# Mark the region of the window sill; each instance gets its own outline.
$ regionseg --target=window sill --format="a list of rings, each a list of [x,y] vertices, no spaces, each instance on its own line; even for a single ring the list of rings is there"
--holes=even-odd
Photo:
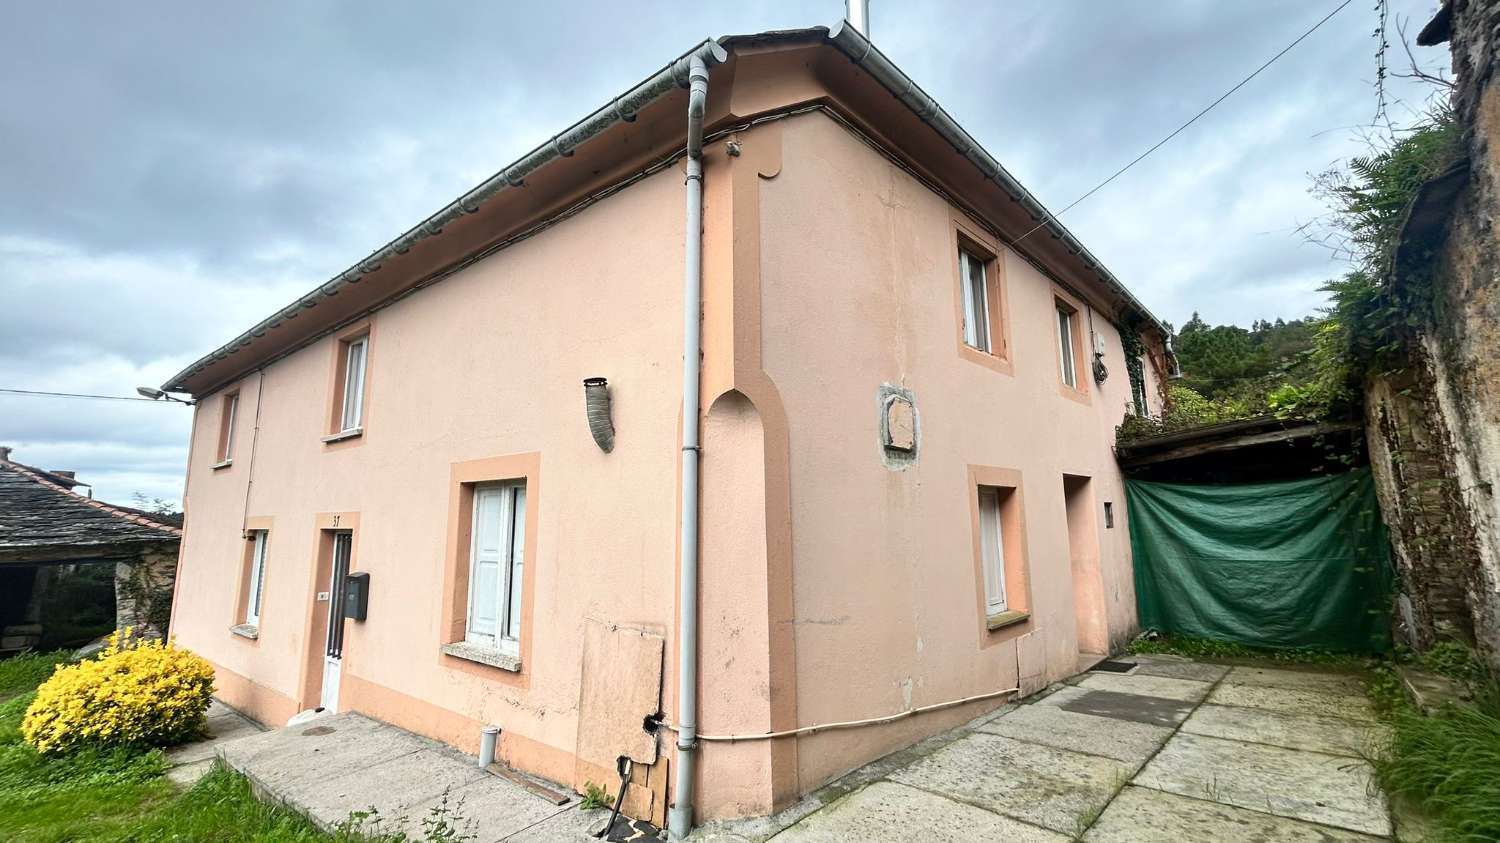
[[[463,642],[443,644],[439,650],[446,655],[486,665],[511,672],[519,672],[521,668],[521,660],[519,656],[491,648]]]
[[[246,623],[232,626],[229,628],[231,633],[238,636],[249,639],[254,640],[258,639],[258,625]]]
[[[216,471],[230,467],[232,464],[232,459],[225,459],[221,461],[211,465],[209,469]]]
[[[995,631],[1010,626],[1025,622],[1030,618],[1029,612],[1013,610],[987,616],[986,625],[988,631]]]
[[[1014,368],[1008,355],[991,351],[984,351],[968,344],[961,339],[958,344],[960,357],[969,361],[983,366],[1004,375],[1014,376]]]
[[[357,427],[328,435],[321,438],[322,443],[332,443],[355,438],[362,436],[363,431],[363,427]]]

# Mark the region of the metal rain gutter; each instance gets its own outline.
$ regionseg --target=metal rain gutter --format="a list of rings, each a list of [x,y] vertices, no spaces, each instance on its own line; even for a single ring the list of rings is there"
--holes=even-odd
[[[175,375],[162,386],[164,391],[181,392],[183,382],[214,362],[226,358],[285,321],[294,318],[381,268],[385,261],[404,254],[423,239],[440,234],[447,225],[468,214],[476,213],[482,204],[503,190],[523,186],[525,178],[553,161],[571,156],[576,148],[620,122],[633,122],[638,113],[658,98],[676,88],[689,88],[689,70],[694,59],[715,65],[728,59],[724,50],[714,39],[706,39],[681,57],[509,165],[423,221],[292,303]]]
[[[1037,222],[1046,221],[1046,228],[1103,280],[1166,335],[1171,335],[1165,324],[1142,303],[1064,226],[1023,186],[936,102],[850,23],[845,21],[835,26],[826,38],[862,69],[866,71],[926,123],[930,125],[988,178],[995,182]]]

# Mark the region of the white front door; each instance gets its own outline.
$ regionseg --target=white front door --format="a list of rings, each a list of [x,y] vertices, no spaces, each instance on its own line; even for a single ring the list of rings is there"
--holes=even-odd
[[[336,712],[338,707],[344,628],[344,598],[345,580],[350,568],[350,558],[352,550],[352,532],[339,532],[334,534],[333,556],[328,595],[328,621],[320,701],[320,707],[329,712]]]

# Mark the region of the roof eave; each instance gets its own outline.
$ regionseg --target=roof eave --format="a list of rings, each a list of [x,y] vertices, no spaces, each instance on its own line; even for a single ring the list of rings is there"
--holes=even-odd
[[[830,29],[819,27],[706,39],[665,67],[517,160],[412,228],[227,343],[186,367],[161,386],[169,392],[206,392],[218,387],[193,384],[193,378],[215,363],[233,356],[273,329],[322,303],[424,240],[440,236],[453,221],[478,212],[481,206],[500,192],[522,185],[527,177],[571,155],[574,149],[617,123],[633,120],[636,113],[675,88],[686,87],[688,62],[696,55],[711,66],[727,61],[726,46],[824,42],[832,45],[864,70],[1015,201],[1053,237],[1057,239],[1084,270],[1095,275],[1141,319],[1167,337],[1171,331],[1058,220],[928,94],[846,21]],[[233,377],[254,369],[251,363]]]

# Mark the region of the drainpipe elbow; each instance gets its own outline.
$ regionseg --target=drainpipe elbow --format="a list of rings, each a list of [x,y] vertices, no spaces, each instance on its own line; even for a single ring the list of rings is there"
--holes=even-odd
[[[689,122],[688,141],[688,153],[691,158],[701,157],[703,119],[705,114],[708,89],[708,69],[702,58],[695,55],[690,58],[689,75],[689,92],[688,115]]]

